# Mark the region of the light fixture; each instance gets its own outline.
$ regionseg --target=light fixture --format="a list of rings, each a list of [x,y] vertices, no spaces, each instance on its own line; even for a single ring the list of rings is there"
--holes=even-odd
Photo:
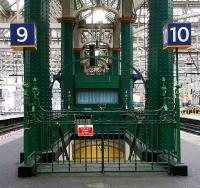
[[[100,50],[99,41],[97,39],[96,41],[95,54],[95,56],[99,56],[100,54]]]
[[[100,49],[95,49],[95,56],[99,56],[100,54]]]
[[[93,12],[93,23],[101,23],[105,22],[106,18],[104,9],[102,8],[98,8],[100,7],[96,8],[95,8]]]

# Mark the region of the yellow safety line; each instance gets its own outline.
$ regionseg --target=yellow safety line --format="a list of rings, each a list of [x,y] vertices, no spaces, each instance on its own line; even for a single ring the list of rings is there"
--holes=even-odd
[[[191,45],[178,45],[174,46],[170,45],[172,46],[167,46],[163,48],[166,49],[171,48],[169,49],[176,48],[182,48],[183,49],[191,47]]]

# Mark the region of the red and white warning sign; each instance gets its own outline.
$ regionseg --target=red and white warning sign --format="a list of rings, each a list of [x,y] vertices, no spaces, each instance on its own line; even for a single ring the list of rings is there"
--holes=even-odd
[[[93,125],[78,125],[77,128],[78,132],[78,136],[81,137],[85,136],[88,137],[93,136]]]

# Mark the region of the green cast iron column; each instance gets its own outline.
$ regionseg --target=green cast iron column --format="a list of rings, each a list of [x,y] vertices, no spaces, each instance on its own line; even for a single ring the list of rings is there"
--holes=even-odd
[[[172,0],[149,0],[149,11],[150,15],[149,20],[149,29],[148,52],[148,80],[147,103],[147,108],[150,110],[157,110],[162,106],[163,102],[161,89],[162,85],[162,78],[164,77],[166,81],[165,83],[167,90],[166,96],[173,99],[174,95],[174,91],[173,89],[174,85],[173,78],[173,55],[172,51],[163,51],[163,26],[168,22],[172,22],[173,14],[173,9]],[[162,149],[163,145],[163,140],[165,132],[163,131],[164,129],[161,124],[156,131],[154,128],[153,139],[153,145],[154,149]],[[169,99],[167,103],[169,106]],[[167,136],[172,136],[171,134]]]
[[[127,92],[128,98],[127,104],[129,110],[130,109],[133,107],[133,82],[131,78],[133,61],[133,34],[132,19],[124,19],[124,21],[122,17],[121,22],[121,41],[122,53],[121,72],[121,99],[122,105],[126,105],[124,103],[126,94]]]
[[[81,73],[81,67],[80,60],[81,54],[80,54],[82,49],[80,48],[74,48],[74,57],[75,63],[74,61],[75,65],[75,73],[76,75],[80,75]]]
[[[161,87],[162,82],[162,78],[165,77],[166,81],[167,93],[167,97],[173,98],[174,94],[173,87],[174,87],[173,80],[173,55],[172,51],[163,51],[163,28],[164,24],[168,22],[172,22],[173,14],[173,9],[172,0],[149,0],[149,11],[150,15],[149,22],[149,28],[148,55],[148,87],[149,85],[148,94],[148,108],[151,110],[155,110],[160,108],[162,104]]]
[[[25,0],[25,22],[28,23],[35,23],[37,28],[37,50],[35,51],[30,51],[32,52],[26,51],[25,54],[25,82],[31,86],[31,88],[33,84],[32,82],[34,77],[37,79],[38,85],[40,92],[40,103],[43,108],[47,109],[51,108],[51,98],[49,86],[50,86],[50,82],[49,59],[49,9],[48,0]]]
[[[41,106],[45,109],[51,109],[51,104],[50,83],[49,60],[49,0],[25,0],[25,23],[35,23],[37,28],[37,51],[25,51],[24,56],[24,66],[25,82],[30,88],[28,95],[29,97],[27,106],[31,106],[29,105],[32,104],[33,96],[32,90],[33,86],[33,79],[36,78],[38,87],[40,91],[39,99]],[[48,145],[45,139],[40,139],[41,134],[41,130],[38,130],[37,134],[35,138],[35,149],[37,148],[39,151],[42,147],[47,149]],[[47,136],[48,130],[44,129],[43,137]],[[28,139],[33,139],[29,137]]]
[[[119,75],[119,67],[120,53],[120,49],[115,48],[113,49],[112,50],[112,56],[113,60],[111,69],[110,73],[111,71],[111,74],[115,75]]]
[[[74,80],[73,76],[74,74],[73,51],[73,28],[75,20],[74,18],[61,18],[62,26],[62,35],[61,39],[62,39],[61,58],[61,69],[62,73],[61,90],[62,109],[67,109],[68,107],[68,100],[67,100],[69,92],[70,92],[72,97],[75,95],[74,94]],[[74,99],[72,98],[72,102],[72,104]]]

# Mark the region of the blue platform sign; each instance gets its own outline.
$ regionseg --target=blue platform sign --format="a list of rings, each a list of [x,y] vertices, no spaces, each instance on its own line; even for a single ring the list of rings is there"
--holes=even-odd
[[[168,23],[170,24],[166,24],[163,29],[163,45],[164,49],[182,48],[182,49],[191,47],[191,23]]]
[[[33,24],[12,24],[10,25],[11,39],[11,48],[26,49],[36,49],[37,47],[36,29],[35,25]]]

